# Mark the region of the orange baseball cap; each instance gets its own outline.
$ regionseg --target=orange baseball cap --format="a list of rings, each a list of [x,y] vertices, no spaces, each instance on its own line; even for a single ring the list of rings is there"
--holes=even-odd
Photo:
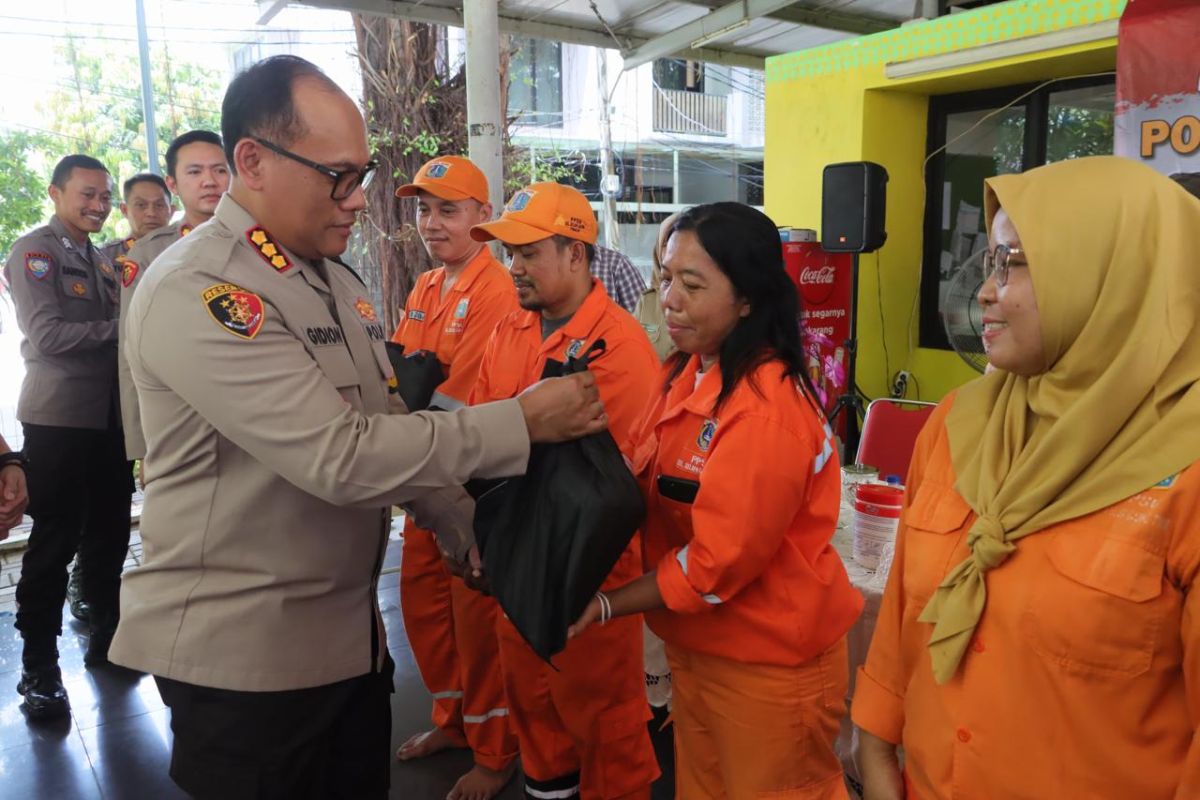
[[[486,204],[489,200],[488,182],[482,171],[469,159],[458,156],[440,156],[425,163],[418,171],[412,182],[402,186],[395,192],[398,197],[416,196],[420,192],[424,191],[446,200],[455,201],[467,199],[473,199]]]
[[[477,241],[498,240],[509,245],[526,245],[558,234],[594,245],[598,235],[598,226],[595,215],[586,197],[575,188],[552,182],[533,183],[517,192],[509,202],[500,219],[471,227],[471,237]]]

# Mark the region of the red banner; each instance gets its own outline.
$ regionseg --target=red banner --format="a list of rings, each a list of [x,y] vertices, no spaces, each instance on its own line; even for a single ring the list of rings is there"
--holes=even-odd
[[[1117,96],[1114,151],[1119,155],[1138,159],[1165,174],[1200,171],[1200,45],[1196,34],[1200,31],[1200,4],[1192,0],[1129,0],[1119,24],[1117,64]]]
[[[849,355],[844,346],[850,334],[850,319],[853,255],[844,253],[828,253],[816,242],[783,242],[785,268],[798,289],[802,311],[803,334],[809,376],[821,397],[827,412],[832,409],[838,397],[846,391]]]

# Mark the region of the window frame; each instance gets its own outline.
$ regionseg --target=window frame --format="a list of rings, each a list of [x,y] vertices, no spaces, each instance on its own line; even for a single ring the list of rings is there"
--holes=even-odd
[[[1011,103],[1013,108],[1024,108],[1025,124],[1022,157],[1022,172],[1046,164],[1050,100],[1051,95],[1068,90],[1115,85],[1115,75],[1081,78],[1066,78],[1040,84],[1024,84],[929,97],[925,175],[925,202],[919,300],[919,346],[928,349],[951,350],[938,309],[942,244],[943,189],[946,173],[946,139],[949,114],[998,109]]]

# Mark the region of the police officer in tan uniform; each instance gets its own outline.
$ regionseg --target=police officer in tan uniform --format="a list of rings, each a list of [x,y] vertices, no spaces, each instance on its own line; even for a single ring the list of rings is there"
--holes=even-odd
[[[49,190],[56,211],[48,223],[16,241],[5,268],[23,337],[21,347],[26,369],[16,412],[24,430],[24,450],[28,458],[29,513],[34,521],[16,592],[16,627],[23,637],[22,707],[32,719],[63,715],[69,710],[57,662],[56,636],[60,633],[68,565],[78,548],[83,565],[84,594],[91,604],[91,636],[84,661],[90,666],[104,663],[117,618],[120,576],[129,540],[132,479],[125,460],[117,395],[116,361],[118,286],[112,265],[89,240],[89,235],[98,232],[111,211],[112,181],[106,168],[92,157],[72,154],[57,163]]]
[[[137,173],[125,181],[122,187],[123,200],[120,204],[120,211],[130,225],[130,236],[101,245],[100,250],[112,263],[117,264],[120,258],[128,254],[136,242],[154,230],[168,224],[173,210],[171,193],[163,177],[149,172]]]
[[[99,249],[119,274],[122,270],[124,259],[136,242],[155,229],[164,225],[169,221],[173,209],[170,191],[162,177],[148,171],[134,175],[124,182],[120,211],[130,225],[130,236],[103,244]],[[73,564],[67,588],[67,599],[72,615],[81,622],[88,623],[90,607],[82,592],[82,560],[77,556]]]
[[[136,286],[152,263],[170,246],[201,224],[212,218],[221,197],[229,187],[230,175],[220,136],[212,131],[193,130],[176,137],[166,151],[167,176],[165,184],[177,193],[183,207],[183,215],[179,220],[159,227],[138,240],[119,265],[121,284],[121,316],[124,321],[130,299]],[[146,448],[140,420],[137,396],[129,371],[128,362],[122,349],[118,356],[120,391],[127,457],[132,461],[144,458]]]
[[[197,798],[385,798],[389,787],[391,665],[376,590],[388,534],[388,505],[419,501],[438,487],[456,487],[472,475],[497,476],[523,472],[531,442],[560,440],[604,428],[605,419],[593,381],[583,376],[544,382],[517,399],[449,412],[388,413],[395,399],[382,324],[359,279],[336,259],[343,251],[365,199],[361,184],[372,170],[363,118],[354,103],[313,65],[293,56],[274,56],[235,77],[222,103],[222,133],[234,178],[213,219],[160,256],[131,299],[124,347],[139,396],[146,443],[146,499],[141,524],[146,560],[125,579],[122,621],[111,651],[114,662],[153,673],[173,718],[172,778]]]

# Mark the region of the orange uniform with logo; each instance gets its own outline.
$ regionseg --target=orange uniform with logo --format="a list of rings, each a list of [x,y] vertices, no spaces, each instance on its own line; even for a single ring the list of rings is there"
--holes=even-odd
[[[649,715],[644,685],[641,616],[633,616],[590,627],[554,658],[554,668],[537,657],[506,618],[498,626],[505,684],[530,796],[551,798],[581,796],[584,800],[650,796],[648,787],[659,774],[646,725]],[[540,379],[548,359],[564,362],[570,356],[584,353],[596,340],[604,339],[608,349],[590,365],[616,442],[628,456],[632,451],[632,429],[656,387],[659,362],[645,334],[633,317],[610,300],[600,282],[593,281],[591,292],[569,322],[543,340],[540,313],[520,310],[503,320],[487,348],[471,404],[513,397]],[[639,540],[635,537],[605,581],[604,589],[624,585],[643,574]]]
[[[830,545],[840,505],[840,473],[832,436],[818,408],[777,360],[753,368],[714,413],[723,378],[716,367],[699,374],[700,359],[693,355],[665,393],[658,392],[640,427],[633,463],[648,504],[643,537],[646,565],[653,569],[666,609],[645,614],[651,629],[665,641],[672,669],[678,798],[845,798],[841,767],[832,748],[843,715],[848,678],[845,635],[862,610],[863,598],[851,585],[840,558]]]
[[[1114,505],[1023,537],[1017,553],[987,575],[987,605],[957,674],[945,685],[935,683],[927,647],[932,626],[917,619],[945,574],[969,555],[965,540],[976,516],[956,491],[945,422],[952,398],[934,412],[916,446],[892,569],[865,668],[859,671],[851,712],[858,727],[905,748],[905,781],[909,800],[1016,798],[1112,798],[1116,800],[1181,800],[1200,797],[1200,594],[1195,589],[1200,566],[1200,468],[1194,466]]]
[[[424,682],[433,697],[432,722],[459,744],[469,745],[477,763],[494,770],[504,769],[516,755],[516,740],[510,729],[502,680],[497,666],[499,657],[495,629],[498,608],[494,599],[471,590],[446,570],[434,534],[408,522],[405,527],[401,572],[401,606],[409,642]],[[435,353],[446,377],[433,396],[430,404],[450,411],[464,406],[478,375],[484,349],[498,321],[518,308],[514,286],[507,271],[484,246],[448,289],[444,267],[422,273],[407,300],[403,317],[392,338],[410,353],[425,350]],[[476,167],[463,159],[443,156],[428,163],[400,193],[408,196],[422,190],[454,200],[472,197],[486,203],[487,187]]]

